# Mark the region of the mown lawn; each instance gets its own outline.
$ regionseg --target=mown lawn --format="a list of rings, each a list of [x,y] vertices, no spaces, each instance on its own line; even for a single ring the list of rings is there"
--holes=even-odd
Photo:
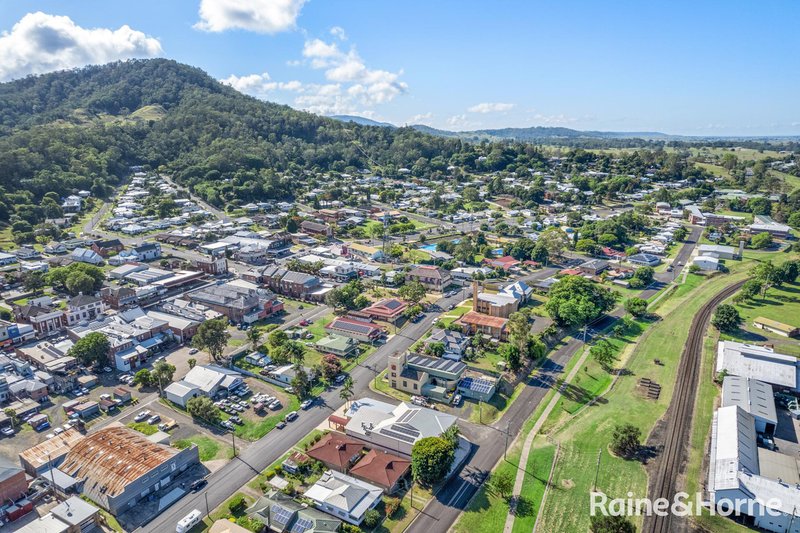
[[[208,461],[216,459],[231,458],[233,452],[232,447],[222,444],[215,439],[205,435],[195,435],[175,442],[174,446],[180,449],[184,449],[194,444],[198,446],[199,456],[201,461]]]
[[[157,425],[152,425],[145,422],[132,422],[127,424],[127,428],[128,427],[148,436],[155,434],[158,430]]]
[[[779,288],[770,288],[765,298],[758,297],[750,302],[734,304],[743,320],[740,329],[736,332],[724,335],[723,338],[743,342],[757,342],[774,341],[777,351],[784,353],[800,356],[800,345],[795,341],[773,333],[753,327],[754,319],[760,317],[770,319],[794,326],[800,327],[800,284],[786,284]]]
[[[581,412],[552,436],[562,443],[561,454],[544,510],[541,526],[543,531],[585,532],[589,526],[589,494],[592,487],[599,453],[601,466],[596,487],[611,497],[624,497],[629,490],[637,497],[645,497],[647,490],[647,476],[641,464],[612,456],[607,449],[613,427],[622,420],[641,428],[644,441],[668,406],[674,389],[676,368],[693,318],[703,303],[725,287],[738,280],[746,278],[745,265],[740,265],[736,274],[711,278],[691,293],[673,295],[661,304],[658,311],[662,318],[647,329],[629,358],[626,368],[630,370],[631,375],[620,377],[615,388],[602,401]],[[661,385],[661,395],[657,401],[647,399],[638,391],[637,382],[640,377],[647,377]],[[653,363],[655,358],[661,361],[661,366]]]
[[[278,422],[282,420],[286,413],[299,409],[300,402],[295,395],[290,395],[288,402],[278,413],[265,417],[255,421],[243,418],[244,425],[237,425],[235,433],[237,437],[252,441],[258,440],[272,430]],[[227,415],[223,414],[223,418],[227,418]]]

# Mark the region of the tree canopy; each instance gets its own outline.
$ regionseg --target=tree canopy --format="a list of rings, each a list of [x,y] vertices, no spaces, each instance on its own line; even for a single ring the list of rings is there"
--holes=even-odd
[[[551,289],[545,308],[554,321],[560,325],[583,326],[598,318],[604,313],[612,309],[617,298],[617,294],[608,289],[580,276],[568,275],[559,280]]]
[[[67,354],[76,358],[84,365],[89,366],[96,364],[101,365],[107,364],[109,360],[110,342],[106,336],[99,332],[92,332],[77,340]]]

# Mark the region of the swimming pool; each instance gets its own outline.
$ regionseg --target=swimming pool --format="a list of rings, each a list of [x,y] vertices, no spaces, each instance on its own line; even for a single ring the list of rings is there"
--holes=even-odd
[[[421,250],[427,251],[429,252],[438,250],[437,249],[437,244],[433,243],[429,244],[419,246],[420,251]],[[460,239],[454,239],[450,241],[452,244],[456,244],[460,243]]]

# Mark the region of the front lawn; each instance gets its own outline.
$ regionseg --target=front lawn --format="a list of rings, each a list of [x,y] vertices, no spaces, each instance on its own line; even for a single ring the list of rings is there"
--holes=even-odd
[[[152,435],[159,431],[156,425],[152,425],[145,422],[132,422],[127,424],[127,428],[128,427],[137,431],[147,436]]]
[[[212,437],[198,434],[175,442],[173,445],[179,449],[185,449],[193,444],[197,445],[199,453],[200,460],[204,462],[217,459],[232,458],[232,447],[224,445]]]

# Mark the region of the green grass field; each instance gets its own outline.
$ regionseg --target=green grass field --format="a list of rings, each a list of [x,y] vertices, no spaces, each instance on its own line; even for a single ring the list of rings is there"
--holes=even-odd
[[[604,401],[582,411],[553,437],[563,444],[553,481],[553,486],[546,502],[541,525],[544,531],[586,531],[589,525],[588,496],[594,481],[594,474],[599,455],[601,463],[597,487],[611,497],[624,496],[630,489],[636,497],[646,496],[647,476],[641,464],[612,456],[607,448],[614,425],[622,420],[641,428],[644,438],[668,407],[674,386],[675,372],[693,317],[702,304],[724,287],[744,277],[745,273],[712,279],[689,295],[681,298],[671,297],[659,308],[663,319],[650,326],[645,332],[626,365],[632,375],[619,378],[615,389],[604,397]],[[662,393],[657,401],[646,399],[637,389],[638,377],[648,377],[662,386]],[[657,357],[663,365],[652,363]]]
[[[147,436],[155,434],[158,430],[157,426],[149,424],[146,422],[131,422],[126,426]]]
[[[184,449],[194,444],[198,446],[199,455],[201,461],[207,461],[232,457],[232,447],[222,444],[217,440],[205,435],[195,435],[175,442],[174,446],[180,449]]]

